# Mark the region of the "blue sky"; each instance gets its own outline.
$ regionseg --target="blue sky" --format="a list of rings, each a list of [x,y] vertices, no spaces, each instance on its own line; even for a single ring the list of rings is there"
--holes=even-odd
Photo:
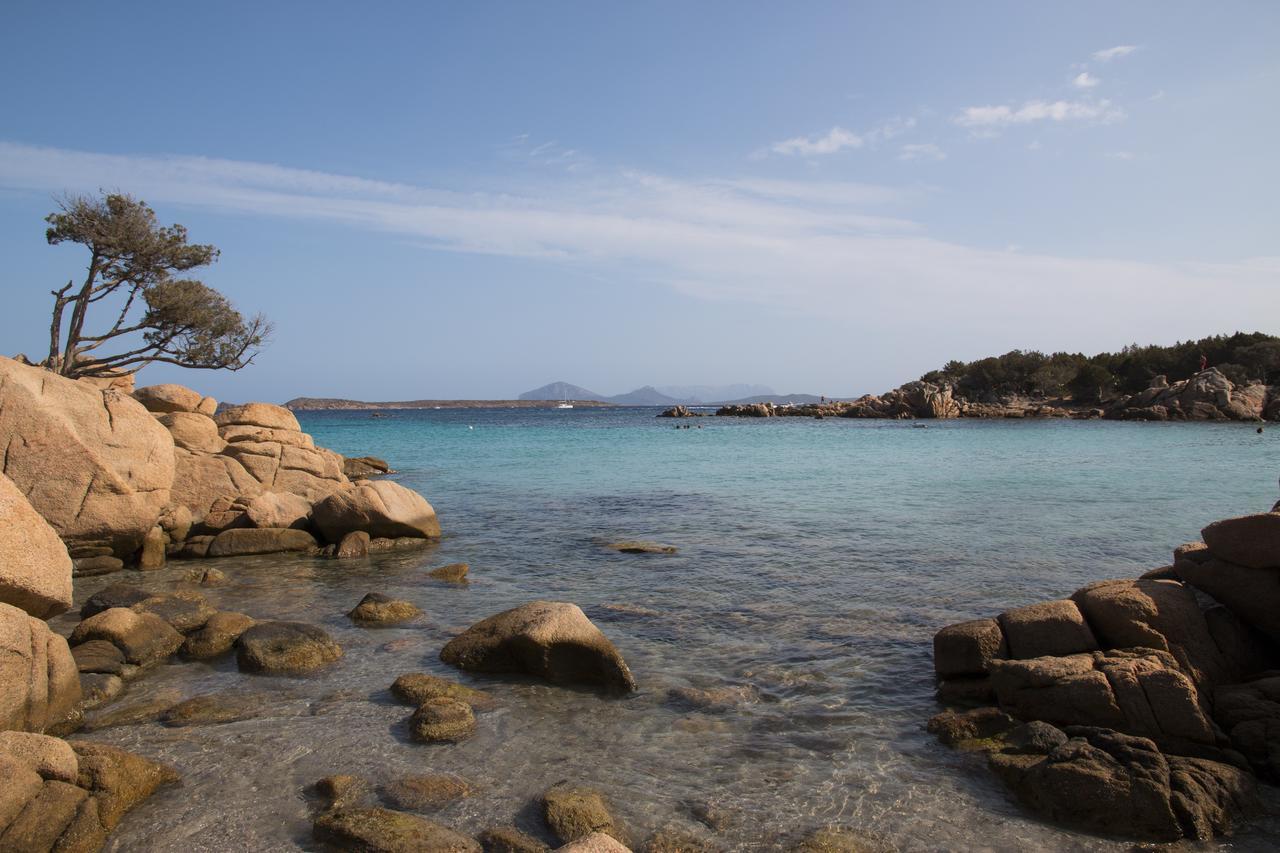
[[[785,391],[843,395],[888,389],[944,362],[1023,348],[1095,351],[1245,329],[1280,333],[1280,49],[1280,4],[1163,2],[985,3],[411,3],[131,4],[9,2],[0,37],[0,250],[6,262],[0,350],[39,354],[47,341],[48,291],[84,268],[76,248],[45,246],[42,220],[55,193],[123,188],[223,253],[203,277],[245,311],[269,314],[278,333],[254,366],[236,375],[148,368],[140,382],[181,381],[227,399],[506,397],[556,379],[615,394],[642,384],[763,383]]]

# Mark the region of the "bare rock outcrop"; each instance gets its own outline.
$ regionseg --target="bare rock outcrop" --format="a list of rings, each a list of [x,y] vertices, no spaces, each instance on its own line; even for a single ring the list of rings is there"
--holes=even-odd
[[[31,505],[19,489],[5,476],[0,473],[0,601],[17,607],[38,618],[47,618],[67,610],[72,604],[72,564],[65,547],[57,534]]]
[[[46,623],[9,604],[0,604],[0,730],[12,730],[41,732],[65,719],[82,697],[77,667],[64,638],[50,630]]]
[[[117,558],[130,561],[169,502],[175,463],[173,441],[168,431],[137,401],[115,390],[106,390],[0,357],[0,447],[4,447],[3,471],[65,542],[73,557],[81,556],[80,549],[106,548]]]

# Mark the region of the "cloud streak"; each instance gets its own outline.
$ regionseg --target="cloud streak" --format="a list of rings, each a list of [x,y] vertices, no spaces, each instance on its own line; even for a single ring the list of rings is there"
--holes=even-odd
[[[1117,59],[1122,58],[1136,51],[1138,47],[1134,45],[1119,45],[1095,51],[1092,55],[1095,60],[1104,63]]]
[[[1044,121],[1057,122],[1069,122],[1073,121],[1107,123],[1124,119],[1125,113],[1106,99],[1097,101],[1087,100],[1068,101],[1064,100],[1049,101],[1039,100],[1028,101],[1019,106],[995,105],[968,107],[954,118],[955,124],[970,128],[1000,128]]]
[[[613,286],[671,288],[695,298],[769,305],[779,317],[844,318],[865,328],[910,323],[913,335],[1007,340],[1012,332],[1039,345],[1081,346],[1202,334],[1206,328],[1233,328],[1239,318],[1268,315],[1280,284],[1280,259],[1259,259],[1231,264],[1150,263],[1112,259],[1075,258],[968,246],[931,237],[916,222],[876,209],[907,204],[921,195],[888,187],[754,178],[717,178],[693,181],[634,171],[601,172],[579,181],[559,180],[519,193],[462,192],[255,163],[191,157],[121,156],[0,143],[0,187],[41,192],[92,191],[100,187],[122,187],[154,203],[182,205],[228,214],[321,221],[404,237],[441,249],[576,265],[596,272]]]

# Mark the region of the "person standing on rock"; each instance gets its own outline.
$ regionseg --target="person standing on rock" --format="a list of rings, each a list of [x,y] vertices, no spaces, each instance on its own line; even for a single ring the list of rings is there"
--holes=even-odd
[[[1199,359],[1199,370],[1202,372],[1207,369],[1208,364],[1207,357],[1204,353],[1201,353]]]

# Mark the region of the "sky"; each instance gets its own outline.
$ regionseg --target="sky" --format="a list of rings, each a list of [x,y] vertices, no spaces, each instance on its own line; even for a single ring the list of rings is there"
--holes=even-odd
[[[276,334],[250,367],[235,374],[148,366],[138,382],[178,381],[227,400],[330,396],[362,399],[507,398],[557,379],[613,395],[647,384],[765,383],[779,391],[847,396],[890,389],[944,363],[1022,349],[1095,352],[1243,330],[1280,333],[1280,4],[1272,2],[996,2],[302,3],[44,3],[9,0],[0,34],[0,280],[0,353],[46,353],[51,291],[85,270],[83,247],[46,245],[43,220],[59,194],[125,190],[222,253],[200,276],[247,314],[268,314]]]

